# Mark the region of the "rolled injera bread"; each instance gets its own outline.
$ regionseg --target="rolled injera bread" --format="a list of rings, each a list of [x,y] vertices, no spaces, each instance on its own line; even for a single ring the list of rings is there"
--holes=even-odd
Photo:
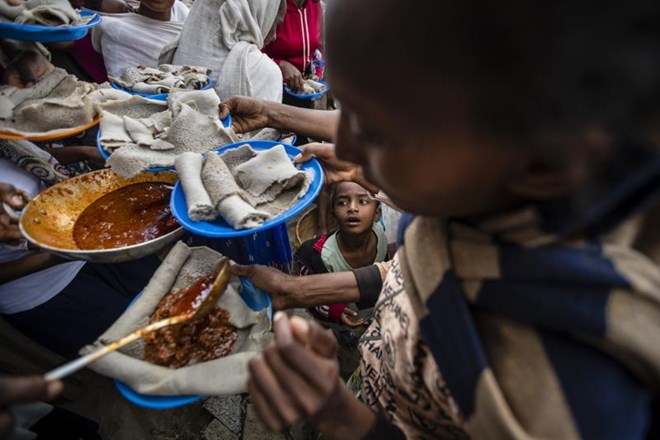
[[[271,217],[268,213],[257,210],[243,199],[243,191],[236,182],[234,177],[225,163],[219,155],[211,153],[207,158],[202,173],[202,180],[205,188],[213,204],[222,218],[235,229],[241,229],[250,228],[258,226]]]
[[[202,181],[202,171],[204,160],[201,153],[185,152],[176,158],[175,165],[183,190],[188,208],[188,216],[195,222],[207,220],[213,220],[217,218],[218,214],[206,190]]]

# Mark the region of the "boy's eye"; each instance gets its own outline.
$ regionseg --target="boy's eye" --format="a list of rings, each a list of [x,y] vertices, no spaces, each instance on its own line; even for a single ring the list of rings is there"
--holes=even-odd
[[[336,206],[343,207],[347,205],[347,202],[342,200],[343,201],[338,201],[336,204],[338,205]]]
[[[362,198],[359,202],[361,206],[362,205],[365,206],[369,204],[369,200],[363,199]]]

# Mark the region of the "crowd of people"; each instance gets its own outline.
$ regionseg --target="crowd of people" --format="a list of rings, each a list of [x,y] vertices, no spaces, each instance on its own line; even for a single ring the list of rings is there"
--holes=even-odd
[[[275,433],[302,421],[325,438],[350,439],[445,438],[651,439],[660,437],[660,273],[656,213],[660,199],[660,155],[655,98],[660,94],[660,4],[649,0],[605,1],[596,6],[581,0],[542,3],[469,1],[329,0],[327,6],[315,0],[194,0],[190,9],[178,0],[143,0],[137,5],[105,0],[85,6],[107,14],[83,41],[50,50],[63,51],[92,78],[115,76],[128,67],[165,63],[200,65],[211,68],[222,119],[231,114],[235,132],[246,133],[268,127],[316,141],[302,146],[297,164],[316,157],[325,170],[326,197],[317,201],[322,220],[317,234],[277,258],[296,261],[298,271],[289,271],[291,261],[237,261],[232,270],[272,296],[274,339],[250,360],[247,392],[263,423]],[[143,287],[159,263],[155,255],[129,264],[94,264],[65,260],[27,245],[8,209],[0,206],[0,314],[17,329],[49,349],[68,357],[102,333]],[[44,188],[85,169],[64,165],[82,161],[93,168],[103,166],[85,145],[52,147],[24,141],[0,141],[0,197],[15,211]],[[0,437],[11,428],[12,404],[53,399],[63,386],[37,377],[0,376]],[[5,67],[4,82],[21,86],[32,84],[53,67],[35,47],[2,40],[2,49],[12,61]],[[285,87],[299,91],[304,79],[326,79],[341,110],[317,110],[287,104]],[[338,356],[349,332],[357,345],[359,364],[351,377],[342,377]],[[76,420],[85,430],[61,435],[94,439],[85,420]],[[286,314],[287,309],[309,309],[308,318]],[[382,219],[395,211],[400,220],[396,228]],[[327,230],[326,211],[336,219],[337,229]],[[387,252],[391,236],[396,234],[396,253]],[[100,54],[94,67],[83,53]],[[47,329],[68,324],[69,328],[56,334]]]

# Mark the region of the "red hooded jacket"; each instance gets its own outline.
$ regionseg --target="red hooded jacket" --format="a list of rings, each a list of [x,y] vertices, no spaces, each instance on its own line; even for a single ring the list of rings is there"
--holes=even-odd
[[[318,67],[312,72],[312,61],[315,51],[320,48],[321,42],[322,14],[322,7],[320,3],[313,0],[307,0],[304,7],[298,9],[295,0],[287,0],[287,8],[284,20],[277,29],[276,40],[264,47],[263,52],[278,64],[283,60],[287,61],[292,64],[303,74],[312,73],[321,78],[324,69]]]

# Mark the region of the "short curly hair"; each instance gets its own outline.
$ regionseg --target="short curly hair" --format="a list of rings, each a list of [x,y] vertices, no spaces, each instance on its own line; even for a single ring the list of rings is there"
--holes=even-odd
[[[418,0],[414,2],[403,0],[334,0],[330,5],[327,31],[329,68],[338,61],[354,66],[351,80],[358,81],[393,103],[403,100],[429,103],[416,116],[435,125],[442,123],[434,109],[442,106],[444,94],[457,89],[479,129],[498,135],[513,138],[528,146],[546,141],[550,137],[589,127],[602,127],[620,137],[633,137],[655,119],[660,100],[660,2],[652,0],[605,0],[598,2],[582,0],[558,0],[547,2],[523,0]],[[416,105],[406,105],[407,109],[414,111]]]

